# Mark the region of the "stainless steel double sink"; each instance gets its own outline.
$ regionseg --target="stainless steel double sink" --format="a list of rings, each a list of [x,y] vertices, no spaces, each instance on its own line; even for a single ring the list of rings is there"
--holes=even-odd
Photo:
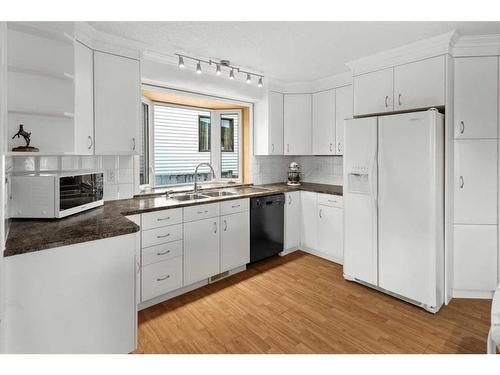
[[[249,192],[261,192],[269,189],[250,187],[242,187],[240,188],[220,189],[201,191],[196,193],[194,192],[172,193],[168,195],[169,198],[180,202],[192,201],[202,199],[223,197],[239,195],[241,194],[243,190],[248,193]]]

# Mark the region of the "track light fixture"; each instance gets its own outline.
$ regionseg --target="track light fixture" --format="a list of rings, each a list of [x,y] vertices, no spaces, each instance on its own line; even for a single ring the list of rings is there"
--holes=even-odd
[[[241,74],[246,74],[246,81],[248,84],[252,83],[252,75],[256,78],[258,77],[258,82],[257,86],[260,88],[263,87],[263,75],[247,71],[235,66],[231,65],[228,60],[205,60],[177,53],[174,55],[178,56],[178,68],[185,68],[184,59],[192,60],[196,62],[196,73],[201,75],[202,71],[201,64],[216,65],[215,74],[219,76],[222,74],[222,69],[229,69],[229,79],[234,80],[236,76],[235,72],[236,73]]]

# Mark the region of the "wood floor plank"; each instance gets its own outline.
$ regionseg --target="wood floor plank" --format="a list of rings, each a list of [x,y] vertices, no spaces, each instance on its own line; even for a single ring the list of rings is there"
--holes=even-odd
[[[245,271],[144,310],[139,313],[138,347],[135,353],[485,353],[491,304],[491,300],[477,300],[455,299],[438,313],[433,315],[417,307],[361,285],[344,280],[341,266],[306,253],[298,251],[285,257],[277,257],[251,266]]]

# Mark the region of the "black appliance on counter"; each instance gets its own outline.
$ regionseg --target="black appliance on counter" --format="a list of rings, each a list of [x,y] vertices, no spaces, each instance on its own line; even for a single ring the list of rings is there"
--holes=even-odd
[[[250,262],[253,263],[278,254],[283,251],[284,235],[284,210],[285,198],[284,194],[277,194],[261,197],[251,198],[250,203]]]

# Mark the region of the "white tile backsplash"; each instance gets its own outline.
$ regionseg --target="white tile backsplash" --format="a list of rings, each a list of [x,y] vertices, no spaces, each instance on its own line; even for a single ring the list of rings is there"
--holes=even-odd
[[[133,156],[49,156],[31,157],[12,156],[13,171],[17,172],[38,171],[67,171],[90,170],[102,170],[104,173],[104,200],[111,200],[131,198],[134,194]]]

